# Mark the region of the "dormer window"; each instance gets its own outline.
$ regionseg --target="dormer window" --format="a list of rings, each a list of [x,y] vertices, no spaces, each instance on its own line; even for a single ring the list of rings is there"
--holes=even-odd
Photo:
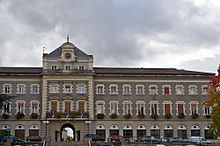
[[[66,71],[67,70],[70,70],[72,68],[69,66],[65,66]]]
[[[52,70],[56,70],[57,68],[57,66],[52,66]]]
[[[70,85],[65,85],[65,93],[70,93],[71,91]]]
[[[70,59],[71,58],[71,54],[70,53],[66,53],[65,56],[66,59]]]
[[[84,70],[84,66],[79,66],[79,70]]]

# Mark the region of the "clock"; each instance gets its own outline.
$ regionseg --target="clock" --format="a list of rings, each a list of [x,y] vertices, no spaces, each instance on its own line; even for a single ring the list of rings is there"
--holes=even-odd
[[[66,60],[67,59],[71,58],[71,54],[70,53],[66,53],[65,56]]]

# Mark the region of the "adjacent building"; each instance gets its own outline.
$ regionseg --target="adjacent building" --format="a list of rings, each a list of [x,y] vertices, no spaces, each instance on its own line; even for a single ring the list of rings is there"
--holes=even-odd
[[[4,103],[3,107],[0,111],[1,115],[0,124],[1,135],[11,134],[23,139],[27,136],[32,135],[38,135],[49,138],[53,141],[60,141],[65,140],[62,135],[67,127],[71,128],[73,132],[73,139],[76,141],[82,141],[85,134],[90,133],[94,133],[106,138],[115,135],[121,135],[128,138],[135,139],[144,135],[152,135],[156,137],[177,137],[187,138],[191,136],[202,136],[206,138],[212,138],[212,134],[208,134],[209,125],[211,121],[210,116],[212,109],[211,107],[207,107],[202,104],[208,97],[206,89],[210,81],[210,77],[216,74],[210,73],[182,70],[171,68],[121,68],[99,67],[93,67],[93,56],[85,53],[70,42],[66,42],[49,54],[43,54],[43,67],[0,67],[0,82],[1,94],[13,95],[17,96],[8,103]]]

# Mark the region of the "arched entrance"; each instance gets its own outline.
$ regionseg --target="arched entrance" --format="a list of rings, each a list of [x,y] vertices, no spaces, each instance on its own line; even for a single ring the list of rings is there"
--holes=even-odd
[[[75,129],[73,125],[69,123],[67,123],[63,125],[60,130],[60,140],[63,141],[71,141],[69,140],[75,141]],[[78,135],[78,132],[77,133]]]

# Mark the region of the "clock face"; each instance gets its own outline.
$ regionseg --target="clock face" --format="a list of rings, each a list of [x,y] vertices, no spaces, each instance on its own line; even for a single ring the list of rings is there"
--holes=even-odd
[[[65,56],[66,59],[68,59],[72,56],[71,55],[70,53],[66,53]]]

